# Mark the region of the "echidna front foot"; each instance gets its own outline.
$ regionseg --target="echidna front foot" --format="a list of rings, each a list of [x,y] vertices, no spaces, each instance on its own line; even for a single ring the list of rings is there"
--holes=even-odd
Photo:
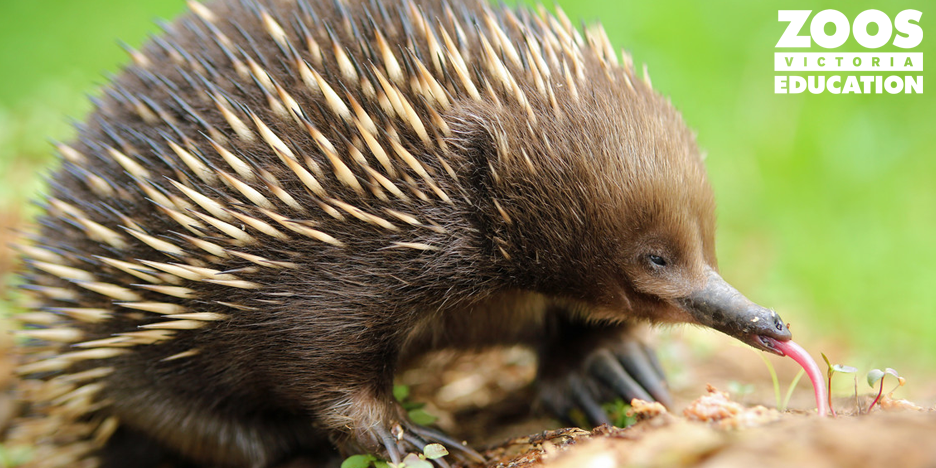
[[[347,392],[340,399],[339,404],[330,406],[328,414],[322,419],[332,430],[332,438],[344,456],[356,454],[371,454],[399,465],[410,454],[422,454],[427,444],[442,444],[447,450],[452,458],[471,464],[484,461],[483,457],[469,447],[436,430],[413,423],[402,406],[392,395],[392,382],[388,380],[380,384],[363,386]],[[435,467],[448,468],[448,462],[443,459],[434,459]],[[375,377],[371,382],[383,380]]]
[[[539,375],[540,402],[564,422],[573,423],[569,414],[576,409],[581,411],[591,425],[595,426],[611,422],[600,404],[620,398],[629,403],[634,398],[671,405],[671,398],[665,382],[665,377],[653,350],[633,334],[629,326],[615,327],[599,327],[567,324],[562,327],[563,332],[552,340],[540,353]]]
[[[427,444],[441,444],[448,450],[451,456],[466,464],[484,463],[484,457],[468,446],[448,436],[440,431],[426,427],[405,420],[388,425],[382,424],[377,424],[363,432],[359,437],[366,440],[359,440],[356,445],[366,447],[376,442],[378,454],[395,464],[401,463],[409,453],[422,454]],[[431,461],[440,468],[450,468],[449,463],[443,458],[438,458]]]

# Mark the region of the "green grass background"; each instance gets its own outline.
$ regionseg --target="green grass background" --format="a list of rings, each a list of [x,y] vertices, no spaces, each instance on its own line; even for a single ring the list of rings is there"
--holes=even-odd
[[[880,8],[892,17],[907,7],[923,11],[924,43],[918,50],[933,60],[929,2],[873,1],[660,1],[568,0],[559,2],[573,20],[602,20],[615,46],[629,48],[638,64],[647,63],[654,87],[670,97],[699,135],[719,203],[719,253],[723,275],[756,301],[775,308],[790,323],[795,335],[831,349],[850,349],[850,354],[834,361],[858,360],[875,366],[930,365],[936,363],[936,105],[930,73],[925,75],[923,95],[773,95],[773,52],[785,25],[777,22],[777,9],[838,9],[851,19],[865,9]],[[128,59],[116,42],[118,38],[136,47],[157,28],[151,20],[172,17],[185,9],[183,0],[1,0],[0,5],[0,211],[17,212],[42,185],[38,176],[53,163],[48,138],[67,140],[74,133],[66,116],[80,120],[91,109],[86,94],[98,94],[97,88]],[[859,51],[853,40],[840,50]]]

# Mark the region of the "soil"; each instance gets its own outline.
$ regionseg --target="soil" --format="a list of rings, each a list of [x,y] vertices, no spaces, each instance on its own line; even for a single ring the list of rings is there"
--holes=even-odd
[[[594,429],[562,428],[529,403],[535,400],[532,385],[534,356],[526,350],[515,348],[454,357],[444,353],[427,358],[415,369],[401,375],[400,381],[411,386],[414,400],[427,401],[427,411],[439,417],[437,425],[474,446],[486,448],[484,455],[491,461],[484,468],[741,467],[936,467],[936,411],[929,396],[921,397],[927,404],[885,397],[883,404],[867,412],[874,394],[849,395],[834,399],[837,417],[821,418],[816,415],[814,395],[807,379],[802,379],[790,403],[791,411],[777,412],[769,375],[761,359],[748,348],[727,344],[727,340],[717,336],[713,340],[721,344],[702,358],[689,357],[671,385],[676,401],[670,411],[657,404],[636,410],[637,423],[626,428],[603,426]],[[713,382],[723,389],[740,380],[751,384],[757,390],[733,402],[730,396],[702,382]],[[795,363],[779,358],[773,360],[784,392],[798,369]],[[685,344],[680,336],[662,343],[663,355],[681,355],[694,344]],[[688,341],[711,339],[708,332],[688,337]]]
[[[589,432],[579,429],[564,429],[511,440],[485,453],[494,460],[487,467],[542,467],[557,468],[602,467],[713,467],[729,468],[772,467],[879,467],[891,465],[897,467],[936,467],[936,450],[930,443],[936,439],[936,413],[890,413],[882,411],[860,417],[844,417],[820,419],[814,416],[788,414],[768,423],[751,427],[725,429],[716,424],[693,421],[681,416],[665,413],[624,429],[603,426]]]

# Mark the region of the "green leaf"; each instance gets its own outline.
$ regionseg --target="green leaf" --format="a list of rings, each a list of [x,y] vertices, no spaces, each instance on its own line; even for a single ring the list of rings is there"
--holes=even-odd
[[[798,383],[802,377],[805,373],[805,369],[801,368],[796,375],[789,386],[785,397],[782,403],[782,406],[777,409],[782,412],[786,411],[789,401]]]
[[[771,377],[774,389],[776,407],[779,408],[782,404],[780,392],[780,387],[779,380],[774,367],[771,362],[767,358],[765,353],[755,351],[758,356],[760,357],[767,367]],[[830,374],[831,376],[831,369]]]
[[[390,463],[387,462],[382,460],[377,460],[373,462],[374,468],[390,468]]]
[[[876,383],[884,377],[885,373],[879,369],[873,369],[867,373],[867,379],[869,386],[874,387]]]
[[[835,372],[848,373],[855,373],[859,370],[856,367],[848,366],[837,364],[836,364],[832,366],[832,368]]]
[[[733,380],[728,382],[727,388],[729,393],[738,396],[742,396],[750,394],[754,392],[755,388],[753,384],[743,384],[739,382]]]
[[[376,462],[378,460],[375,456],[368,454],[361,454],[355,455],[349,457],[342,462],[340,468],[366,468],[370,467],[372,462]]]
[[[834,373],[835,372],[831,363],[825,354],[821,352],[822,353],[820,353],[827,366],[827,373],[828,387],[831,392],[831,380]]]
[[[433,444],[428,444],[424,447],[423,452],[427,459],[434,460],[445,456],[449,454],[448,450],[442,445],[437,443],[431,443]]]
[[[611,421],[614,426],[623,428],[632,425],[636,423],[636,417],[628,415],[628,412],[631,408],[631,406],[623,401],[623,399],[619,398],[612,402],[606,403],[602,405],[602,408],[606,414],[608,414]]]
[[[401,402],[408,398],[410,391],[409,387],[406,385],[394,385],[393,390],[393,395],[396,400]]]
[[[408,412],[408,416],[413,423],[423,426],[433,424],[438,418],[435,416],[425,411],[425,409],[420,408]]]
[[[408,412],[414,410],[422,408],[426,405],[425,403],[421,402],[405,401],[407,402],[401,402],[401,406]]]

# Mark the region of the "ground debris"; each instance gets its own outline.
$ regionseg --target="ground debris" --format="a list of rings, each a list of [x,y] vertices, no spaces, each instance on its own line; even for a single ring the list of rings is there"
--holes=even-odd
[[[763,406],[745,407],[738,403],[731,401],[728,393],[719,391],[709,384],[707,388],[708,394],[700,397],[691,403],[682,413],[688,420],[715,423],[719,427],[725,429],[737,429],[743,427],[754,427],[780,419],[780,414],[777,410],[767,408]]]
[[[645,468],[682,467],[726,468],[773,467],[863,467],[897,466],[911,468],[936,466],[936,449],[930,442],[936,439],[936,414],[911,412],[896,413],[879,412],[855,417],[824,418],[785,414],[772,423],[755,427],[741,425],[735,430],[725,430],[717,425],[666,414],[623,429],[605,426],[589,431],[574,428],[547,432],[534,436],[516,438],[485,453],[492,460],[483,468],[614,468],[641,467]]]
[[[649,402],[636,398],[631,400],[631,408],[626,415],[635,417],[637,421],[644,421],[655,417],[667,413],[665,406],[658,402]]]
[[[883,396],[879,404],[880,408],[885,411],[897,412],[904,411],[910,411],[923,412],[928,410],[916,404],[905,399],[893,399],[891,393]],[[936,410],[935,408],[929,411]]]
[[[690,403],[680,416],[657,408],[658,404],[634,400],[632,409],[639,422],[625,429],[604,425],[589,431],[577,428],[560,429],[511,439],[486,451],[490,461],[482,468],[686,468],[690,467],[711,468],[790,467],[809,468],[897,466],[911,468],[936,466],[936,449],[930,441],[936,440],[936,411],[927,411],[908,401],[888,399],[882,401],[882,411],[862,415],[820,418],[812,414],[783,413],[760,406],[748,407],[730,400],[729,395],[710,386],[707,393]],[[894,407],[906,410],[893,412]]]

